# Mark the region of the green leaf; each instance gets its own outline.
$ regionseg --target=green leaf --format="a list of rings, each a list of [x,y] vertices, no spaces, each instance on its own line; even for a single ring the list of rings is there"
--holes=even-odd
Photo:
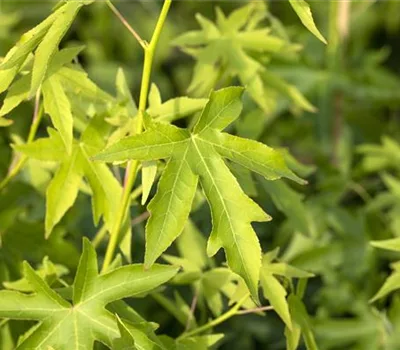
[[[2,92],[7,89],[10,84],[29,55],[41,41],[50,27],[63,10],[64,9],[60,8],[35,27],[22,35],[20,39],[17,43],[7,54],[0,66],[0,71],[2,72],[3,76],[0,92]]]
[[[136,116],[138,111],[137,112],[137,107],[134,101],[125,75],[123,70],[120,68],[117,73],[116,80],[116,85],[118,100],[122,101],[122,104],[126,107],[127,117],[132,118]]]
[[[0,110],[0,116],[6,115],[19,105],[21,103],[29,97],[30,84],[31,78],[31,74],[23,76],[18,80],[11,85],[4,100],[2,108]],[[78,46],[64,49],[56,53],[52,62],[49,68],[45,79],[49,78],[53,74],[57,72],[64,65],[71,62],[72,59],[82,50],[83,46]],[[1,76],[1,70],[0,73]]]
[[[33,327],[31,331],[26,334],[17,349],[31,349],[46,350],[50,347],[57,349],[92,349],[96,340],[112,348],[113,341],[121,337],[118,321],[114,315],[105,309],[108,304],[123,298],[134,297],[150,291],[172,278],[177,272],[177,268],[160,265],[156,265],[150,270],[144,270],[142,265],[131,265],[122,267],[105,274],[99,275],[97,268],[97,259],[95,250],[85,238],[83,252],[72,288],[74,297],[72,304],[64,299],[47,285],[33,270],[26,262],[24,266],[24,274],[36,292],[29,294],[11,291],[0,291],[0,317],[18,320],[26,320],[39,321],[38,325]],[[130,330],[136,343],[137,336]]]
[[[33,142],[27,144],[23,144],[13,145],[13,147],[16,151],[21,152],[27,156],[36,159],[45,161],[59,162],[65,160],[65,146],[61,138],[59,133],[54,130],[55,129],[48,128],[49,138],[40,138]]]
[[[201,280],[202,286],[202,291],[205,298],[205,301],[215,317],[217,317],[222,314],[223,308],[223,302],[221,292],[225,285],[232,281],[232,275],[231,271],[225,268],[216,268],[205,272]]]
[[[46,194],[46,209],[45,232],[46,237],[49,237],[54,227],[61,219],[67,211],[74,203],[78,194],[80,184],[82,180],[82,174],[80,154],[75,147],[70,158],[62,164],[49,185]]]
[[[386,279],[383,285],[375,295],[371,298],[370,302],[374,302],[386,296],[396,290],[400,289],[400,270],[397,269]]]
[[[224,336],[223,334],[213,334],[215,335],[210,335],[193,337],[187,338],[177,341],[177,343],[176,350],[207,350],[211,348],[219,342]]]
[[[292,266],[285,263],[273,263],[268,265],[268,269],[272,274],[277,275],[283,276],[289,279],[294,278],[307,278],[314,277],[314,274],[305,271]]]
[[[113,343],[113,348],[123,350],[136,349],[135,344],[134,337],[130,331],[121,319],[116,315],[118,326],[119,331],[121,335],[121,337],[114,340]]]
[[[237,118],[242,108],[240,98],[243,91],[241,88],[227,88],[211,94],[209,102],[205,107],[193,134],[188,130],[165,124],[157,123],[147,119],[147,132],[123,139],[97,155],[93,159],[112,162],[132,159],[147,161],[169,158],[168,163],[161,177],[156,195],[148,206],[151,214],[146,227],[146,249],[145,260],[146,266],[151,266],[154,262],[182,232],[189,215],[198,182],[200,182],[211,208],[213,220],[213,228],[208,243],[207,251],[209,256],[215,255],[220,248],[224,247],[228,264],[232,271],[240,275],[245,280],[254,299],[258,301],[258,284],[261,265],[261,249],[256,235],[250,223],[254,221],[267,221],[271,218],[242,191],[236,179],[232,174],[222,158],[226,157],[260,173],[268,179],[277,179],[284,176],[301,182],[285,165],[282,155],[262,144],[218,132]]]
[[[295,349],[297,348],[299,333],[299,328],[301,329],[301,333],[305,342],[307,350],[319,350],[315,340],[310,320],[306,309],[303,303],[297,295],[291,294],[288,298],[289,305],[293,323],[294,325],[294,333],[287,338],[288,342],[288,349]],[[285,330],[285,334],[289,334],[290,330]],[[291,342],[294,341],[294,343]]]
[[[40,277],[46,281],[50,286],[57,281],[59,281],[61,276],[68,274],[69,270],[65,267],[61,265],[55,265],[46,257],[45,257],[39,269],[36,271]],[[16,281],[10,282],[3,282],[3,286],[8,289],[23,292],[32,292],[34,291],[25,277],[21,279]]]
[[[87,73],[81,70],[76,68],[66,67],[62,67],[58,72],[60,80],[66,92],[82,99],[87,99],[91,103],[99,102],[104,103],[111,103],[115,102],[113,97],[99,88],[93,81],[89,79]]]
[[[182,302],[180,306],[180,308],[177,304],[177,300],[176,300],[179,293],[175,292],[175,301],[173,301],[166,297],[160,293],[153,293],[152,296],[155,300],[173,316],[182,326],[186,326],[190,310],[190,309],[185,302],[184,305],[186,306],[182,308]]]
[[[292,324],[291,317],[289,311],[289,306],[286,297],[287,293],[285,289],[276,278],[272,275],[272,271],[269,270],[269,263],[268,259],[263,259],[263,265],[260,276],[261,284],[264,294],[265,298],[269,300],[270,303],[289,329],[292,329]]]
[[[220,93],[212,92],[209,99],[213,101],[213,103],[208,103],[204,109],[198,121],[193,130],[195,134],[200,132],[208,128],[215,129],[219,131],[224,129],[235,120],[239,117],[242,109],[242,105],[240,101],[244,89],[241,87],[234,87],[225,90],[225,93]]]
[[[29,89],[30,74],[22,77],[12,85],[9,89],[5,98],[2,106],[0,110],[0,117],[6,115],[16,107],[23,101],[28,97]]]
[[[119,203],[122,193],[122,188],[120,184],[114,176],[109,168],[105,164],[95,163],[90,158],[92,155],[102,149],[105,145],[105,137],[108,135],[110,128],[108,124],[104,122],[103,118],[100,116],[92,119],[88,126],[82,135],[79,145],[83,161],[83,169],[84,175],[88,181],[92,190],[92,203],[94,223],[97,225],[101,217],[104,216],[104,221],[110,231],[112,228],[119,209]]]
[[[44,101],[44,108],[46,113],[49,114],[54,126],[59,132],[68,153],[71,152],[73,136],[73,119],[70,102],[65,92],[61,82],[57,76],[53,75],[43,83],[42,89]]]
[[[304,26],[312,33],[321,41],[326,44],[328,44],[326,40],[317,28],[314,21],[310,7],[305,0],[289,0],[290,3],[292,7],[299,17]]]
[[[206,241],[202,234],[191,220],[188,220],[184,228],[182,234],[178,238],[176,242],[177,243],[177,247],[181,256],[191,262],[199,270],[203,269],[207,265],[208,261],[206,253]]]
[[[303,196],[291,188],[283,181],[269,182],[261,180],[261,183],[265,190],[271,197],[272,200],[278,209],[286,215],[293,229],[305,235],[312,237],[316,235],[316,230],[309,212],[303,201]]]
[[[288,83],[284,80],[278,76],[268,71],[264,71],[261,76],[267,86],[272,87],[274,90],[279,92],[283,95],[287,96],[294,104],[300,108],[305,111],[312,112],[316,112],[317,110],[300,92],[295,86]]]
[[[157,172],[157,162],[155,161],[149,161],[147,162],[143,162],[142,165],[142,186],[143,190],[142,195],[142,199],[141,204],[144,205],[147,201],[148,198],[150,194],[151,189],[155,181]]]
[[[248,169],[261,175],[268,180],[275,180],[284,177],[288,178],[301,184],[305,184],[306,182],[295,175],[287,166],[281,152],[273,149],[260,142],[239,137],[224,133],[218,133],[214,130],[209,131],[211,132],[204,133],[204,139],[215,147],[220,154],[230,160],[239,164]]]
[[[157,193],[153,199],[149,204],[148,209],[151,215],[146,226],[146,243],[145,266],[151,266],[155,261],[176,238],[180,235],[189,216],[198,181],[198,177],[192,172],[187,158],[189,150],[188,145],[179,159],[170,159],[160,179],[158,187]]]
[[[147,111],[148,114],[153,117],[160,121],[167,122],[171,122],[185,117],[191,115],[196,112],[203,109],[208,100],[206,99],[197,99],[185,97],[180,97],[173,99],[169,100],[159,105],[151,104]]]
[[[301,47],[298,45],[294,45],[283,37],[271,34],[271,28],[257,28],[263,18],[267,17],[268,13],[264,4],[253,3],[233,11],[227,19],[219,9],[217,13],[217,25],[201,16],[196,17],[203,30],[187,32],[172,42],[197,60],[191,83],[188,90],[194,92],[199,96],[204,96],[216,85],[225,79],[239,78],[241,84],[247,87],[247,91],[253,100],[263,109],[264,113],[272,114],[277,108],[276,95],[281,94],[286,95],[301,109],[311,111],[315,110],[305,97],[293,86],[272,75],[265,64],[265,61],[272,59],[272,54],[293,56]],[[263,55],[255,55],[256,52]]]
[[[393,239],[378,241],[373,241],[369,243],[374,247],[384,249],[391,250],[395,251],[400,252],[400,238],[397,238]]]
[[[44,79],[50,62],[57,50],[61,40],[71,25],[78,12],[83,5],[82,1],[69,1],[64,5],[63,10],[60,14],[54,21],[36,50],[32,74],[32,80],[31,84],[30,97],[34,96]]]
[[[8,119],[2,118],[0,118],[0,127],[6,127],[11,125],[12,123],[13,125],[13,121]]]
[[[252,175],[250,170],[241,166],[238,164],[230,162],[229,164],[229,168],[230,168],[233,174],[237,179],[240,185],[243,189],[246,194],[250,197],[257,197],[258,192]]]

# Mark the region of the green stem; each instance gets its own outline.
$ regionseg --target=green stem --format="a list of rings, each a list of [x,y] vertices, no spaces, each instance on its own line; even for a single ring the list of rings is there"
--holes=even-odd
[[[43,106],[39,106],[39,102],[40,92],[36,99],[34,115],[26,143],[34,142],[33,141],[35,137],[42,118],[44,113]],[[9,183],[20,171],[26,163],[29,158],[25,155],[20,155],[13,165],[10,166],[10,169],[7,175],[0,183],[0,191],[4,189]]]
[[[334,125],[334,112],[332,109],[334,97],[334,79],[337,74],[337,54],[339,46],[338,20],[339,2],[336,0],[330,0],[329,5],[329,11],[328,42],[325,61],[326,67],[328,74],[328,79],[321,92],[321,101],[319,117],[316,121],[317,123],[317,131],[319,140],[320,148],[325,156],[329,158],[333,152],[333,143],[332,132]]]
[[[143,129],[143,116],[146,109],[153,63],[155,51],[161,34],[162,29],[165,23],[172,0],[165,0],[150,42],[144,49],[144,63],[141,87],[139,105],[139,111],[136,126],[134,132],[139,135]],[[128,163],[126,172],[122,197],[119,211],[112,230],[110,234],[110,239],[103,264],[102,271],[106,271],[112,261],[118,242],[120,229],[127,214],[128,209],[130,205],[131,196],[131,192],[139,170],[140,162],[136,161],[132,161]]]
[[[178,336],[178,340],[196,335],[216,326],[222,323],[232,317],[238,314],[238,312],[240,308],[248,298],[250,294],[246,294],[243,298],[238,301],[231,309],[217,318],[200,327],[197,328],[189,332],[183,333],[179,338]]]

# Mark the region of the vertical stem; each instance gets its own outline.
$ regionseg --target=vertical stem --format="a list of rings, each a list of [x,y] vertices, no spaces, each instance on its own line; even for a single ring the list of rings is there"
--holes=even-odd
[[[320,111],[320,117],[317,121],[317,130],[320,144],[324,155],[330,157],[335,163],[337,142],[340,137],[342,121],[341,122],[342,100],[337,91],[334,79],[341,73],[343,56],[342,55],[342,47],[348,32],[350,3],[350,0],[331,0],[329,4],[329,24],[328,43],[326,55],[326,68],[329,75],[328,81],[322,91]]]
[[[345,45],[349,30],[350,16],[351,0],[343,0],[338,3],[337,18],[337,37],[338,45],[336,49],[336,64],[335,71],[339,72],[343,71],[345,62],[344,52]],[[344,97],[342,91],[336,91],[334,98],[334,115],[332,135],[333,142],[332,147],[333,147],[332,154],[332,162],[334,165],[338,165],[339,159],[339,150],[341,137],[343,130],[343,107]]]
[[[32,122],[27,139],[26,143],[29,143],[33,141],[35,137],[42,118],[44,112],[43,105],[40,105],[40,91],[39,89],[36,95],[34,110]],[[8,184],[19,172],[23,167],[28,159],[28,157],[22,154],[22,155],[15,157],[10,167],[7,175],[0,183],[0,191],[4,189]]]
[[[144,47],[144,55],[145,53],[139,104],[139,112],[137,117],[137,121],[134,133],[139,134],[143,131],[143,116],[146,109],[153,63],[156,48],[171,5],[172,0],[165,0],[149,45]],[[111,232],[110,233],[110,239],[103,264],[102,271],[104,272],[109,266],[113,259],[118,242],[120,230],[127,213],[130,206],[131,192],[139,170],[140,162],[136,161],[132,161],[128,163],[126,171],[123,190],[119,212]]]

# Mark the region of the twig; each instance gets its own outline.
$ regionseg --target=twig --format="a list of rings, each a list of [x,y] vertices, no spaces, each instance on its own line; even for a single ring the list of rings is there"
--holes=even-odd
[[[250,309],[237,311],[236,315],[242,315],[254,313],[266,311],[270,311],[274,309],[272,306],[263,306],[265,307],[261,307]]]
[[[185,332],[189,330],[193,319],[194,317],[194,313],[198,302],[199,292],[199,288],[196,288],[195,294],[194,294],[191,305],[190,309],[190,313],[188,317],[185,329]]]
[[[134,37],[139,43],[142,47],[144,49],[146,49],[148,45],[146,41],[141,38],[140,36],[132,27],[124,17],[119,11],[113,4],[110,0],[106,0],[106,2],[109,7],[121,22],[128,30]]]
[[[43,109],[43,105],[40,105],[40,93],[41,95],[40,88],[36,95],[32,122],[26,143],[29,143],[33,141],[35,137],[43,115],[44,110]],[[0,191],[4,189],[14,177],[18,174],[25,164],[29,157],[23,155],[15,157],[12,162],[9,169],[7,176],[0,182]]]
[[[197,328],[192,331],[188,332],[184,332],[182,335],[178,337],[178,340],[196,335],[216,326],[222,323],[232,317],[235,316],[243,304],[248,298],[250,294],[247,294],[239,301],[229,310],[228,311],[217,318],[200,327]]]
[[[147,219],[150,215],[150,214],[147,210],[140,215],[135,218],[131,221],[131,225],[134,226],[135,226],[141,223]]]
[[[161,32],[166,20],[172,0],[165,0],[156,25],[151,41],[144,49],[145,53],[141,87],[140,92],[138,119],[134,131],[137,135],[141,133],[143,129],[143,115],[146,109],[148,96],[150,85],[151,74],[155,51],[160,38]],[[140,161],[130,161],[127,167],[125,176],[123,192],[119,209],[114,225],[110,233],[110,240],[106,252],[103,264],[102,271],[106,271],[113,259],[114,254],[117,247],[120,230],[128,211],[131,199],[131,192],[137,176],[140,166]]]

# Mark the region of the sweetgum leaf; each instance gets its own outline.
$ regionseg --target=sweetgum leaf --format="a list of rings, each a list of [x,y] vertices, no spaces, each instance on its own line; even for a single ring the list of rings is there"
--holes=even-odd
[[[94,223],[97,224],[103,215],[108,230],[112,227],[119,208],[119,199],[123,189],[106,164],[96,163],[91,160],[91,156],[105,147],[105,138],[111,127],[100,117],[93,118],[81,136],[80,142],[74,141],[71,153],[67,154],[61,135],[53,129],[49,129],[49,137],[39,139],[28,144],[14,146],[14,148],[28,156],[38,160],[59,162],[60,166],[50,184],[47,190],[46,201],[46,236],[50,235],[53,228],[59,222],[66,212],[74,204],[83,176],[88,180],[92,193],[92,203]],[[130,230],[130,225],[123,225],[127,228],[121,238],[129,238]],[[126,258],[130,260],[130,249],[126,246],[123,251]],[[129,221],[128,216],[124,221]]]
[[[220,132],[239,116],[242,107],[240,99],[244,89],[233,87],[212,93],[193,132],[170,125],[158,123],[147,119],[146,123],[147,131],[142,134],[125,138],[94,157],[93,159],[112,162],[133,159],[144,161],[156,160],[168,158],[169,160],[160,180],[157,193],[149,205],[151,215],[146,228],[146,245],[145,264],[150,267],[156,260],[181,233],[188,218],[198,182],[200,183],[211,207],[213,222],[213,228],[208,243],[207,251],[209,256],[215,255],[220,248],[224,247],[229,267],[244,279],[254,299],[258,299],[258,284],[261,265],[261,249],[256,235],[250,223],[254,221],[267,221],[271,218],[242,191],[236,179],[232,174],[223,159],[225,157],[263,175],[267,179],[272,180],[284,177],[290,178],[301,183],[300,179],[286,167],[283,157],[280,153],[260,143],[231,136]]]
[[[312,112],[316,110],[297,89],[269,71],[265,64],[254,57],[254,53],[259,53],[268,57],[274,54],[283,55],[291,55],[300,49],[300,45],[295,45],[279,36],[272,34],[270,28],[257,28],[262,18],[266,16],[267,10],[264,4],[253,3],[233,12],[226,18],[222,11],[217,10],[217,24],[199,15],[195,17],[202,29],[197,31],[190,31],[175,39],[173,43],[195,58],[196,62],[192,79],[189,89],[200,96],[207,94],[219,80],[221,76],[236,77],[240,80],[241,84],[246,86],[248,93],[264,112],[271,113],[276,109],[276,100],[274,95],[281,94],[287,97],[300,109]]]
[[[40,322],[23,338],[16,349],[47,349],[51,347],[58,349],[92,349],[95,341],[99,341],[111,348],[115,339],[120,338],[121,334],[116,317],[104,308],[110,303],[123,298],[132,297],[148,292],[166,282],[175,275],[177,271],[175,267],[156,265],[150,270],[144,270],[142,265],[131,265],[122,267],[105,274],[98,274],[96,253],[89,241],[84,239],[84,248],[73,285],[73,301],[69,302],[49,287],[45,281],[40,278],[28,263],[24,263],[24,274],[35,292],[30,294],[11,291],[0,291],[0,317],[18,320],[31,320]]]

